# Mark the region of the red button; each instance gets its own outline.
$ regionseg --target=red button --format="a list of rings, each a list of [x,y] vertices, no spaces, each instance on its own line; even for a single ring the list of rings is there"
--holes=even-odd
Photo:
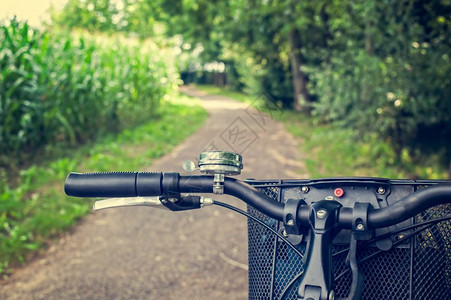
[[[344,190],[341,188],[336,188],[334,191],[334,195],[337,197],[342,197],[344,194]]]

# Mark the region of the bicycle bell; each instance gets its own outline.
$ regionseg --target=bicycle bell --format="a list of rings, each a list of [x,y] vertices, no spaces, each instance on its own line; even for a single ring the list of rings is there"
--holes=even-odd
[[[239,175],[243,167],[242,160],[242,156],[236,153],[224,151],[212,150],[214,151],[206,151],[201,153],[199,157],[198,168],[202,173],[210,175],[214,175],[213,186],[213,194],[223,194],[224,190],[224,183],[226,175]],[[182,165],[183,169],[188,172],[191,172],[197,169],[193,161],[185,161]]]
[[[207,174],[214,174],[235,175],[239,175],[243,167],[242,160],[242,156],[236,153],[224,151],[210,151],[202,152],[199,157],[198,165],[200,172]]]

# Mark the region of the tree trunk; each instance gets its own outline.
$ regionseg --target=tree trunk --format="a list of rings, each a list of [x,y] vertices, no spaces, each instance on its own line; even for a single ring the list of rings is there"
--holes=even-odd
[[[371,92],[371,84],[369,81],[369,76],[365,73],[368,72],[365,67],[362,80],[363,79],[360,96],[362,102],[367,104],[369,105],[372,101],[370,94]],[[364,40],[364,44],[365,50],[368,55],[373,56],[374,54],[373,38],[371,34],[371,26],[372,26],[369,20],[367,19],[365,23],[364,34],[365,32]]]
[[[304,64],[300,50],[301,47],[300,42],[299,30],[293,29],[289,35],[290,49],[290,57],[292,73],[292,77],[294,90],[294,110],[299,111],[310,113],[311,111],[311,97],[308,91],[307,86],[308,79],[307,75],[302,72],[300,68]]]
[[[366,52],[370,55],[374,55],[374,49],[372,33],[372,26],[371,22],[367,19],[365,23],[365,48]]]

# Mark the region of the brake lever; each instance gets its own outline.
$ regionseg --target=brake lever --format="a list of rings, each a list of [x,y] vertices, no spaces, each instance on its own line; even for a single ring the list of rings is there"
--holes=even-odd
[[[93,210],[96,211],[111,208],[123,207],[132,206],[146,206],[165,209],[167,208],[162,204],[160,200],[160,196],[156,197],[145,197],[123,198],[112,198],[104,200],[97,201],[94,203]]]
[[[199,196],[192,196],[188,195],[188,196],[183,197],[179,200],[177,199],[173,202],[166,200],[163,196],[149,197],[118,198],[112,198],[104,200],[99,200],[94,203],[93,210],[96,211],[111,208],[123,207],[138,206],[145,206],[168,210],[174,211],[194,209],[199,208],[213,204],[213,199]]]

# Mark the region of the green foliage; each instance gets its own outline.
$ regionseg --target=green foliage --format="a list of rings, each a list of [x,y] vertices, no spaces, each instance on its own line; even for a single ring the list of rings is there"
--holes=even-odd
[[[66,4],[64,10],[58,13],[53,11],[52,16],[53,22],[61,27],[71,29],[78,27],[78,28],[82,27],[88,30],[93,31],[114,32],[124,26],[124,20],[120,18],[118,9],[116,7],[116,1],[104,0],[88,0],[84,1],[74,0],[69,0]]]
[[[76,143],[88,140],[110,131],[115,131],[145,121],[153,114],[161,99],[167,94],[173,91],[178,78],[173,65],[172,50],[164,50],[151,41],[139,42],[133,38],[96,36],[81,32],[70,35],[64,32],[56,32],[40,33],[32,29],[26,24],[12,20],[9,24],[3,25],[0,34],[0,63],[1,67],[0,88],[0,153],[5,154],[13,153],[17,155],[28,149],[35,149],[47,144]]]
[[[118,0],[68,0],[62,11],[51,10],[52,25],[71,30],[77,28],[81,28],[89,31],[113,33],[121,31],[124,32],[132,32],[138,35],[141,39],[145,39],[151,36],[159,35],[163,29],[159,26],[155,19],[160,20],[168,15],[164,12],[168,9],[174,9],[177,5],[172,4],[165,8],[160,7],[160,1]]]
[[[184,43],[191,49],[203,49],[182,64],[187,69],[195,65],[199,71],[209,62],[224,62],[229,84],[234,88],[248,92],[259,92],[263,90],[286,106],[311,112],[316,116],[318,123],[330,123],[350,129],[358,136],[372,137],[376,135],[394,149],[399,161],[404,150],[416,161],[425,161],[431,156],[440,155],[442,165],[448,166],[451,158],[451,91],[450,75],[451,71],[449,34],[451,6],[448,0],[401,0],[396,2],[355,0],[349,1],[299,1],[289,0],[247,1],[239,0],[217,1],[175,1],[169,0],[141,1],[129,0],[123,8],[124,16],[130,16],[127,11],[131,10],[141,26],[127,28],[141,36],[147,28],[154,28],[157,23],[165,26],[167,35],[182,35]],[[214,74],[204,72],[194,80],[213,83]]]
[[[392,148],[395,153],[395,160],[401,161],[404,152],[416,163],[430,161],[430,157],[437,157],[443,167],[448,167],[451,159],[451,82],[449,74],[451,74],[449,31],[451,7],[447,1],[438,0],[432,1],[411,0],[399,1],[395,4],[387,1],[365,1],[355,0],[350,2],[334,1],[266,1],[262,2],[228,1],[224,5],[223,22],[215,29],[221,33],[222,54],[217,57],[227,62],[226,69],[237,70],[238,81],[245,86],[244,90],[249,93],[265,91],[288,106],[293,103],[292,66],[293,60],[288,58],[294,53],[299,58],[301,71],[308,77],[308,99],[302,99],[304,105],[312,101],[312,111],[318,123],[331,123],[350,130],[356,139],[377,137]],[[288,40],[293,31],[297,33],[296,48],[292,48]],[[203,42],[186,32],[183,37]],[[209,22],[202,19],[202,23],[192,26],[205,26]]]
[[[149,167],[153,160],[168,152],[176,145],[199,128],[208,115],[199,105],[185,105],[181,104],[195,101],[185,96],[176,96],[182,101],[178,103],[166,102],[157,108],[157,112],[146,122],[137,127],[124,130],[116,135],[110,135],[93,144],[88,144],[73,152],[70,156],[54,160],[44,164],[32,166],[25,170],[21,171],[19,181],[13,188],[6,180],[7,174],[1,175],[0,190],[0,274],[9,264],[25,261],[29,253],[43,246],[51,238],[66,230],[76,223],[79,218],[89,213],[93,201],[84,199],[66,197],[62,189],[64,180],[68,173],[72,171],[86,172],[93,171],[134,171]]]
[[[428,4],[421,1],[400,1],[395,4],[382,1],[376,2],[354,1],[349,4],[337,2],[328,6],[330,33],[334,38],[331,42],[335,46],[331,50],[332,56],[329,62],[318,65],[305,66],[304,70],[310,75],[311,83],[310,88],[318,97],[314,112],[320,120],[334,123],[353,130],[360,136],[370,137],[375,135],[387,142],[395,149],[397,160],[401,160],[405,149],[413,159],[419,160],[435,154],[441,154],[443,166],[447,166],[451,157],[450,143],[451,139],[451,83],[449,74],[451,74],[449,34],[449,21],[444,16],[451,12],[451,7],[442,1],[434,1]]]

